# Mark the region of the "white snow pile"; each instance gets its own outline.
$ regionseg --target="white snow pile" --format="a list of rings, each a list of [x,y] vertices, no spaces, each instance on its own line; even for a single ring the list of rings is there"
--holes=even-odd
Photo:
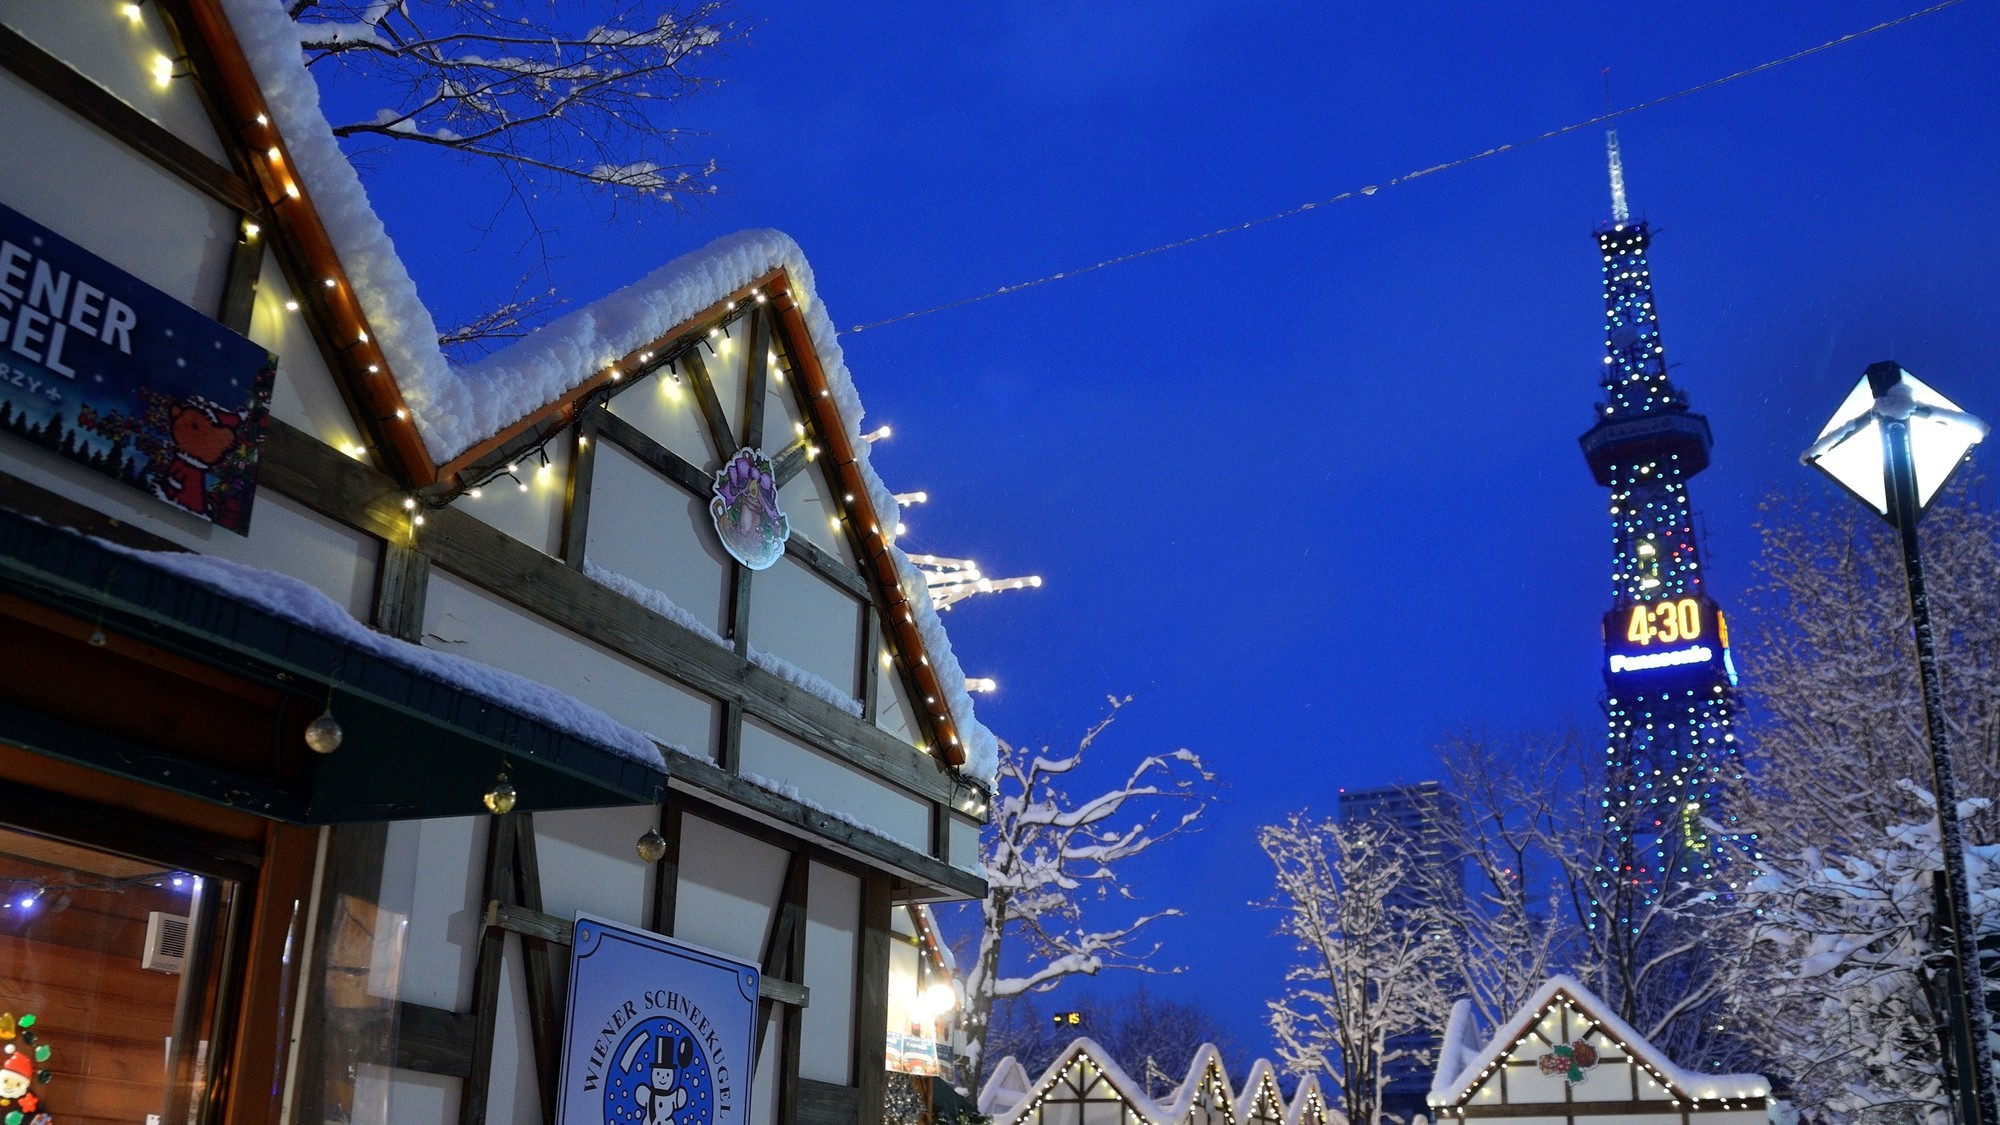
[[[864,712],[861,703],[826,679],[779,656],[751,646],[748,650],[748,657],[753,664],[804,690],[809,694],[857,718]]]
[[[661,747],[686,755],[685,749],[626,726],[569,695],[535,681],[467,658],[420,647],[364,626],[324,593],[299,579],[209,555],[164,551],[143,551],[93,538],[94,543],[317,633],[337,639],[386,662],[422,676],[451,685],[501,707],[530,717],[652,768],[665,770]]]
[[[585,576],[722,648],[731,649],[732,645],[718,633],[688,610],[676,603],[664,593],[617,572],[590,561],[587,557],[582,568]]]
[[[1602,1031],[1626,1046],[1631,1053],[1654,1068],[1683,1096],[1702,1099],[1758,1098],[1769,1094],[1770,1082],[1757,1074],[1703,1074],[1684,1070],[1656,1048],[1574,977],[1558,974],[1546,981],[1521,1007],[1481,1051],[1474,1054],[1452,1048],[1448,1038],[1444,1050],[1466,1059],[1456,1077],[1448,1082],[1434,1081],[1427,1103],[1435,1108],[1454,1104],[1484,1077],[1486,1071],[1506,1057],[1515,1038],[1531,1026],[1561,992],[1575,1009],[1597,1023]],[[1463,1037],[1464,1027],[1453,1027]]]
[[[221,0],[309,195],[318,212],[433,460],[441,464],[576,387],[617,359],[670,334],[726,297],[777,268],[786,271],[877,520],[885,527],[897,522],[898,504],[869,461],[869,444],[859,439],[865,413],[833,325],[816,293],[812,269],[795,241],[778,230],[749,230],[717,240],[471,364],[453,367],[438,348],[436,326],[321,110],[318,89],[302,63],[300,30],[277,0]],[[966,754],[966,771],[990,783],[998,767],[998,742],[978,721],[957,660],[917,573],[899,549],[892,552],[930,659]]]

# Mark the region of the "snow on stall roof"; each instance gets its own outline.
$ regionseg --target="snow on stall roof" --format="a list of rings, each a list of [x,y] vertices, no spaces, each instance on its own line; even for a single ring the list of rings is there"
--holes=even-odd
[[[547,685],[461,656],[435,651],[380,633],[358,621],[330,597],[300,579],[213,556],[172,551],[144,551],[93,538],[98,545],[325,636],[337,639],[386,662],[465,691],[496,705],[533,718],[654,769],[665,769],[660,747],[691,756],[688,750],[620,723],[599,710]]]
[[[1131,1078],[1113,1055],[1091,1038],[1079,1037],[1066,1046],[1039,1078],[1032,1081],[1013,1055],[1000,1061],[978,1094],[979,1111],[993,1117],[998,1125],[1010,1125],[1029,1104],[1032,1094],[1045,1088],[1080,1055],[1086,1056],[1103,1071],[1103,1076],[1144,1121],[1169,1124],[1190,1121],[1197,1097],[1203,1092],[1207,1070],[1212,1064],[1218,1071],[1236,1121],[1246,1121],[1259,1083],[1267,1076],[1276,1078],[1276,1070],[1267,1059],[1253,1061],[1240,1088],[1234,1086],[1218,1049],[1212,1044],[1201,1044],[1190,1061],[1186,1077],[1164,1103],[1151,1099],[1143,1085]],[[1319,1091],[1318,1081],[1308,1074],[1285,1108],[1285,1121],[1299,1125],[1311,1095]],[[1346,1118],[1321,1098],[1330,1125],[1346,1125]]]
[[[1111,1054],[1093,1039],[1080,1036],[1059,1052],[1043,1073],[1028,1086],[1029,1093],[1043,1089],[1080,1056],[1088,1056],[1123,1099],[1135,1108],[1143,1119],[1149,1122],[1181,1121],[1183,1116],[1168,1116],[1147,1094],[1144,1086],[1130,1077]],[[1003,1108],[992,1111],[996,1125],[1008,1125],[1017,1119],[1018,1113],[1032,1103],[1025,1095]],[[981,1092],[980,1103],[983,1113],[1001,1073],[998,1069]]]
[[[1268,1059],[1260,1058],[1254,1060],[1244,1078],[1239,1097],[1232,1102],[1237,1122],[1246,1122],[1256,1108],[1261,1084],[1268,1079],[1277,1095],[1281,1113],[1286,1108],[1275,1069]]]
[[[471,364],[452,367],[437,346],[437,327],[320,108],[319,91],[302,63],[300,30],[277,0],[221,0],[308,193],[433,459],[442,464],[587,380],[612,360],[668,335],[719,301],[775,269],[785,269],[877,518],[892,527],[899,512],[892,493],[869,462],[869,444],[859,439],[865,413],[833,325],[816,293],[812,269],[794,239],[776,230],[751,230],[723,237]],[[958,661],[916,570],[900,550],[893,550],[898,576],[917,607],[915,620],[966,752],[966,771],[990,782],[998,768],[998,741],[978,720]]]
[[[1620,1017],[1574,977],[1557,974],[1544,983],[1496,1033],[1484,1049],[1469,1058],[1455,1080],[1441,1088],[1435,1082],[1427,1103],[1434,1107],[1454,1104],[1466,1095],[1479,1081],[1487,1067],[1505,1057],[1514,1038],[1534,1023],[1539,1013],[1561,993],[1571,1004],[1658,1072],[1683,1095],[1703,1099],[1766,1097],[1771,1089],[1768,1079],[1758,1074],[1707,1075],[1684,1070]]]
[[[1306,1119],[1306,1112],[1313,1099],[1317,1097],[1329,1125],[1349,1125],[1347,1116],[1339,1107],[1330,1103],[1323,1093],[1316,1075],[1307,1074],[1300,1081],[1285,1117],[1286,1125],[1301,1125]]]
[[[1008,1112],[1025,1099],[1032,1089],[1031,1081],[1024,1067],[1014,1055],[1008,1055],[997,1064],[978,1094],[977,1107],[980,1113],[993,1118]]]
[[[351,162],[345,157],[321,109],[318,87],[303,65],[300,30],[277,0],[221,0],[228,20],[254,73],[297,176],[329,236],[379,348],[418,420],[438,415],[440,405],[432,391],[450,381],[450,369],[437,343],[438,329],[370,201]]]
[[[1438,1058],[1431,1087],[1431,1093],[1440,1094],[1450,1089],[1465,1072],[1468,1063],[1482,1047],[1470,998],[1457,1000],[1454,1004],[1441,1040]]]
[[[1187,1119],[1197,1097],[1202,1091],[1207,1068],[1211,1064],[1216,1065],[1223,1078],[1232,1109],[1238,1100],[1218,1050],[1213,1043],[1204,1043],[1199,1047],[1190,1061],[1185,1079],[1172,1096],[1172,1100],[1159,1106],[1166,1121],[1181,1121]]]

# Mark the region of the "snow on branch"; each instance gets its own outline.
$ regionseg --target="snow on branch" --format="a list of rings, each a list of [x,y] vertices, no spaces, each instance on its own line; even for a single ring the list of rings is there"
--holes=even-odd
[[[676,203],[713,192],[714,160],[685,159],[681,151],[693,134],[666,122],[666,109],[711,84],[698,64],[744,34],[725,19],[727,0],[698,0],[680,9],[649,0],[606,0],[558,5],[440,0],[295,0],[288,10],[297,22],[308,67],[344,70],[357,94],[389,105],[333,125],[335,136],[432,145],[496,163],[528,183],[547,186],[571,183],[602,187],[622,198]]]
[[[1134,899],[1122,876],[1124,864],[1196,825],[1212,795],[1216,781],[1197,755],[1185,749],[1143,757],[1116,786],[1094,796],[1074,800],[1063,788],[1128,699],[1111,698],[1109,713],[1085,733],[1074,752],[1060,755],[1003,744],[990,821],[981,845],[990,893],[982,903],[978,953],[966,975],[969,1079],[975,1089],[982,1075],[984,1034],[995,1002],[1053,988],[1066,978],[1114,969],[1170,973],[1150,962],[1160,946],[1144,937],[1152,922],[1182,914],[1171,906],[1107,925],[1085,924],[1086,902]],[[1025,960],[1024,971],[1002,972],[1002,946],[1014,950],[1009,960]]]
[[[1409,1034],[1441,1026],[1449,1008],[1457,955],[1440,905],[1428,895],[1411,893],[1418,884],[1419,861],[1403,832],[1377,821],[1314,820],[1295,812],[1284,823],[1262,827],[1258,841],[1275,869],[1276,895],[1261,904],[1280,913],[1279,933],[1293,940],[1299,958],[1287,972],[1287,993],[1267,1005],[1279,1055],[1291,1074],[1327,1074],[1348,1121],[1378,1121],[1382,1090],[1395,1064],[1414,1056]]]

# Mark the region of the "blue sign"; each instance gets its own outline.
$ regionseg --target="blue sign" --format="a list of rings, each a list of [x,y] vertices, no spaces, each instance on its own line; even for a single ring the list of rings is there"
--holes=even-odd
[[[739,1125],[749,1120],[759,976],[757,967],[580,912],[573,931],[569,995],[556,1118],[557,1125]]]
[[[276,369],[275,355],[6,206],[0,204],[0,428],[229,530],[247,535],[262,435]]]

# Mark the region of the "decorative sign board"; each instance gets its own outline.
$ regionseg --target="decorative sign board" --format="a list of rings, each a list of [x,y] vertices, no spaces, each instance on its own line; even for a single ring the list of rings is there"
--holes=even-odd
[[[574,923],[568,1001],[556,1117],[557,1125],[738,1125],[749,1121],[759,977],[757,967],[581,912]]]
[[[888,1033],[885,1066],[888,1071],[933,1077],[941,1074],[939,1043],[928,1037],[915,1034],[903,1034],[892,1031]]]
[[[276,369],[275,355],[6,206],[0,204],[0,428],[238,534],[248,532],[263,428]]]
[[[1693,596],[1627,605],[1610,611],[1604,619],[1607,670],[1616,677],[1652,680],[1700,679],[1720,670],[1732,684],[1735,680],[1725,618],[1706,598]]]
[[[790,533],[789,520],[780,507],[773,463],[759,450],[747,447],[738,450],[715,474],[709,509],[722,546],[731,556],[753,571],[767,570],[781,558]]]

